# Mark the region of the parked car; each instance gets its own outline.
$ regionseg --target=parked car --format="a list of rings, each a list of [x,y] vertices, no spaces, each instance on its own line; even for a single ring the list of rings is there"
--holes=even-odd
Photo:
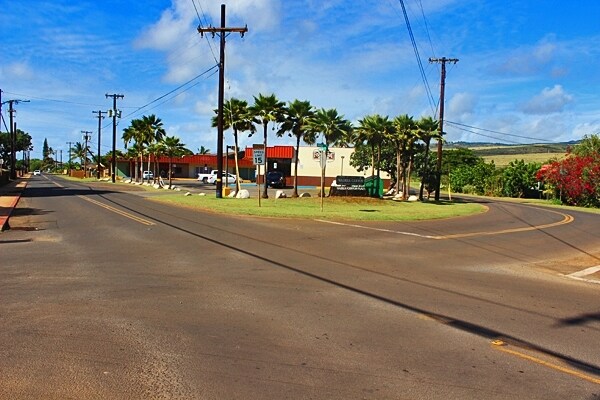
[[[149,179],[154,179],[154,176],[152,171],[143,171],[142,178],[142,179],[146,179],[151,180]]]
[[[267,173],[266,180],[268,186],[275,188],[284,188],[286,185],[286,179],[284,174],[280,171],[274,170],[275,171],[270,171]]]
[[[216,170],[209,173],[199,173],[197,179],[203,183],[216,184],[217,176],[217,172]],[[222,183],[236,183],[237,179],[236,175],[224,172],[223,170],[222,175]]]
[[[33,173],[34,177],[36,175],[41,175],[41,170],[34,170]]]

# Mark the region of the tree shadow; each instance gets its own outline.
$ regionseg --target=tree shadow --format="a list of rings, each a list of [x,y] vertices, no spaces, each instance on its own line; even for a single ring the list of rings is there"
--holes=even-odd
[[[560,319],[558,325],[561,326],[567,326],[582,325],[586,324],[590,322],[600,321],[600,312],[596,312],[594,313],[589,313],[583,314],[573,317]]]

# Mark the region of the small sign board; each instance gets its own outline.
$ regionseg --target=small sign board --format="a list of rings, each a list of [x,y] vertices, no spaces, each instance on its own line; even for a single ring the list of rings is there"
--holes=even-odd
[[[365,186],[365,178],[362,176],[346,176],[338,175],[335,180],[336,186],[331,185],[330,196],[369,196]]]
[[[253,164],[256,165],[263,165],[264,163],[265,152],[264,145],[260,144],[254,144],[253,147]]]

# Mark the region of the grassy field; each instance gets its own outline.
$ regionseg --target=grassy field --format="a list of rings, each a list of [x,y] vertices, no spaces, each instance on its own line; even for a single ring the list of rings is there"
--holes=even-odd
[[[525,153],[523,154],[502,154],[482,156],[486,163],[491,163],[489,162],[494,161],[496,167],[504,167],[508,165],[511,161],[519,160],[523,160],[527,163],[532,163],[534,162],[543,164],[547,162],[552,159],[556,159],[560,160],[565,157],[565,153]]]
[[[366,198],[349,198],[337,197],[324,199],[323,211],[321,211],[321,199],[317,197],[305,198],[261,199],[261,207],[259,207],[257,198],[245,199],[225,198],[219,199],[209,196],[184,196],[180,194],[171,194],[158,197],[153,200],[201,210],[229,214],[258,216],[265,217],[365,221],[404,221],[438,219],[470,215],[484,212],[486,208],[478,204],[451,202],[430,203],[412,202],[398,202],[390,200],[382,200]]]

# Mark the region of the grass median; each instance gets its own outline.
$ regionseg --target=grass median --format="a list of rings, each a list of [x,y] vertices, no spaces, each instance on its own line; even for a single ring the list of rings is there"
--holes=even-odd
[[[449,218],[483,213],[487,208],[479,204],[462,202],[398,202],[390,200],[363,198],[337,197],[329,197],[324,199],[323,209],[321,212],[321,199],[317,197],[299,198],[261,199],[261,206],[259,207],[257,198],[244,199],[226,198],[219,199],[209,196],[170,194],[151,199],[153,200],[200,210],[226,214],[258,216],[263,217],[339,220],[370,221],[407,221]]]

